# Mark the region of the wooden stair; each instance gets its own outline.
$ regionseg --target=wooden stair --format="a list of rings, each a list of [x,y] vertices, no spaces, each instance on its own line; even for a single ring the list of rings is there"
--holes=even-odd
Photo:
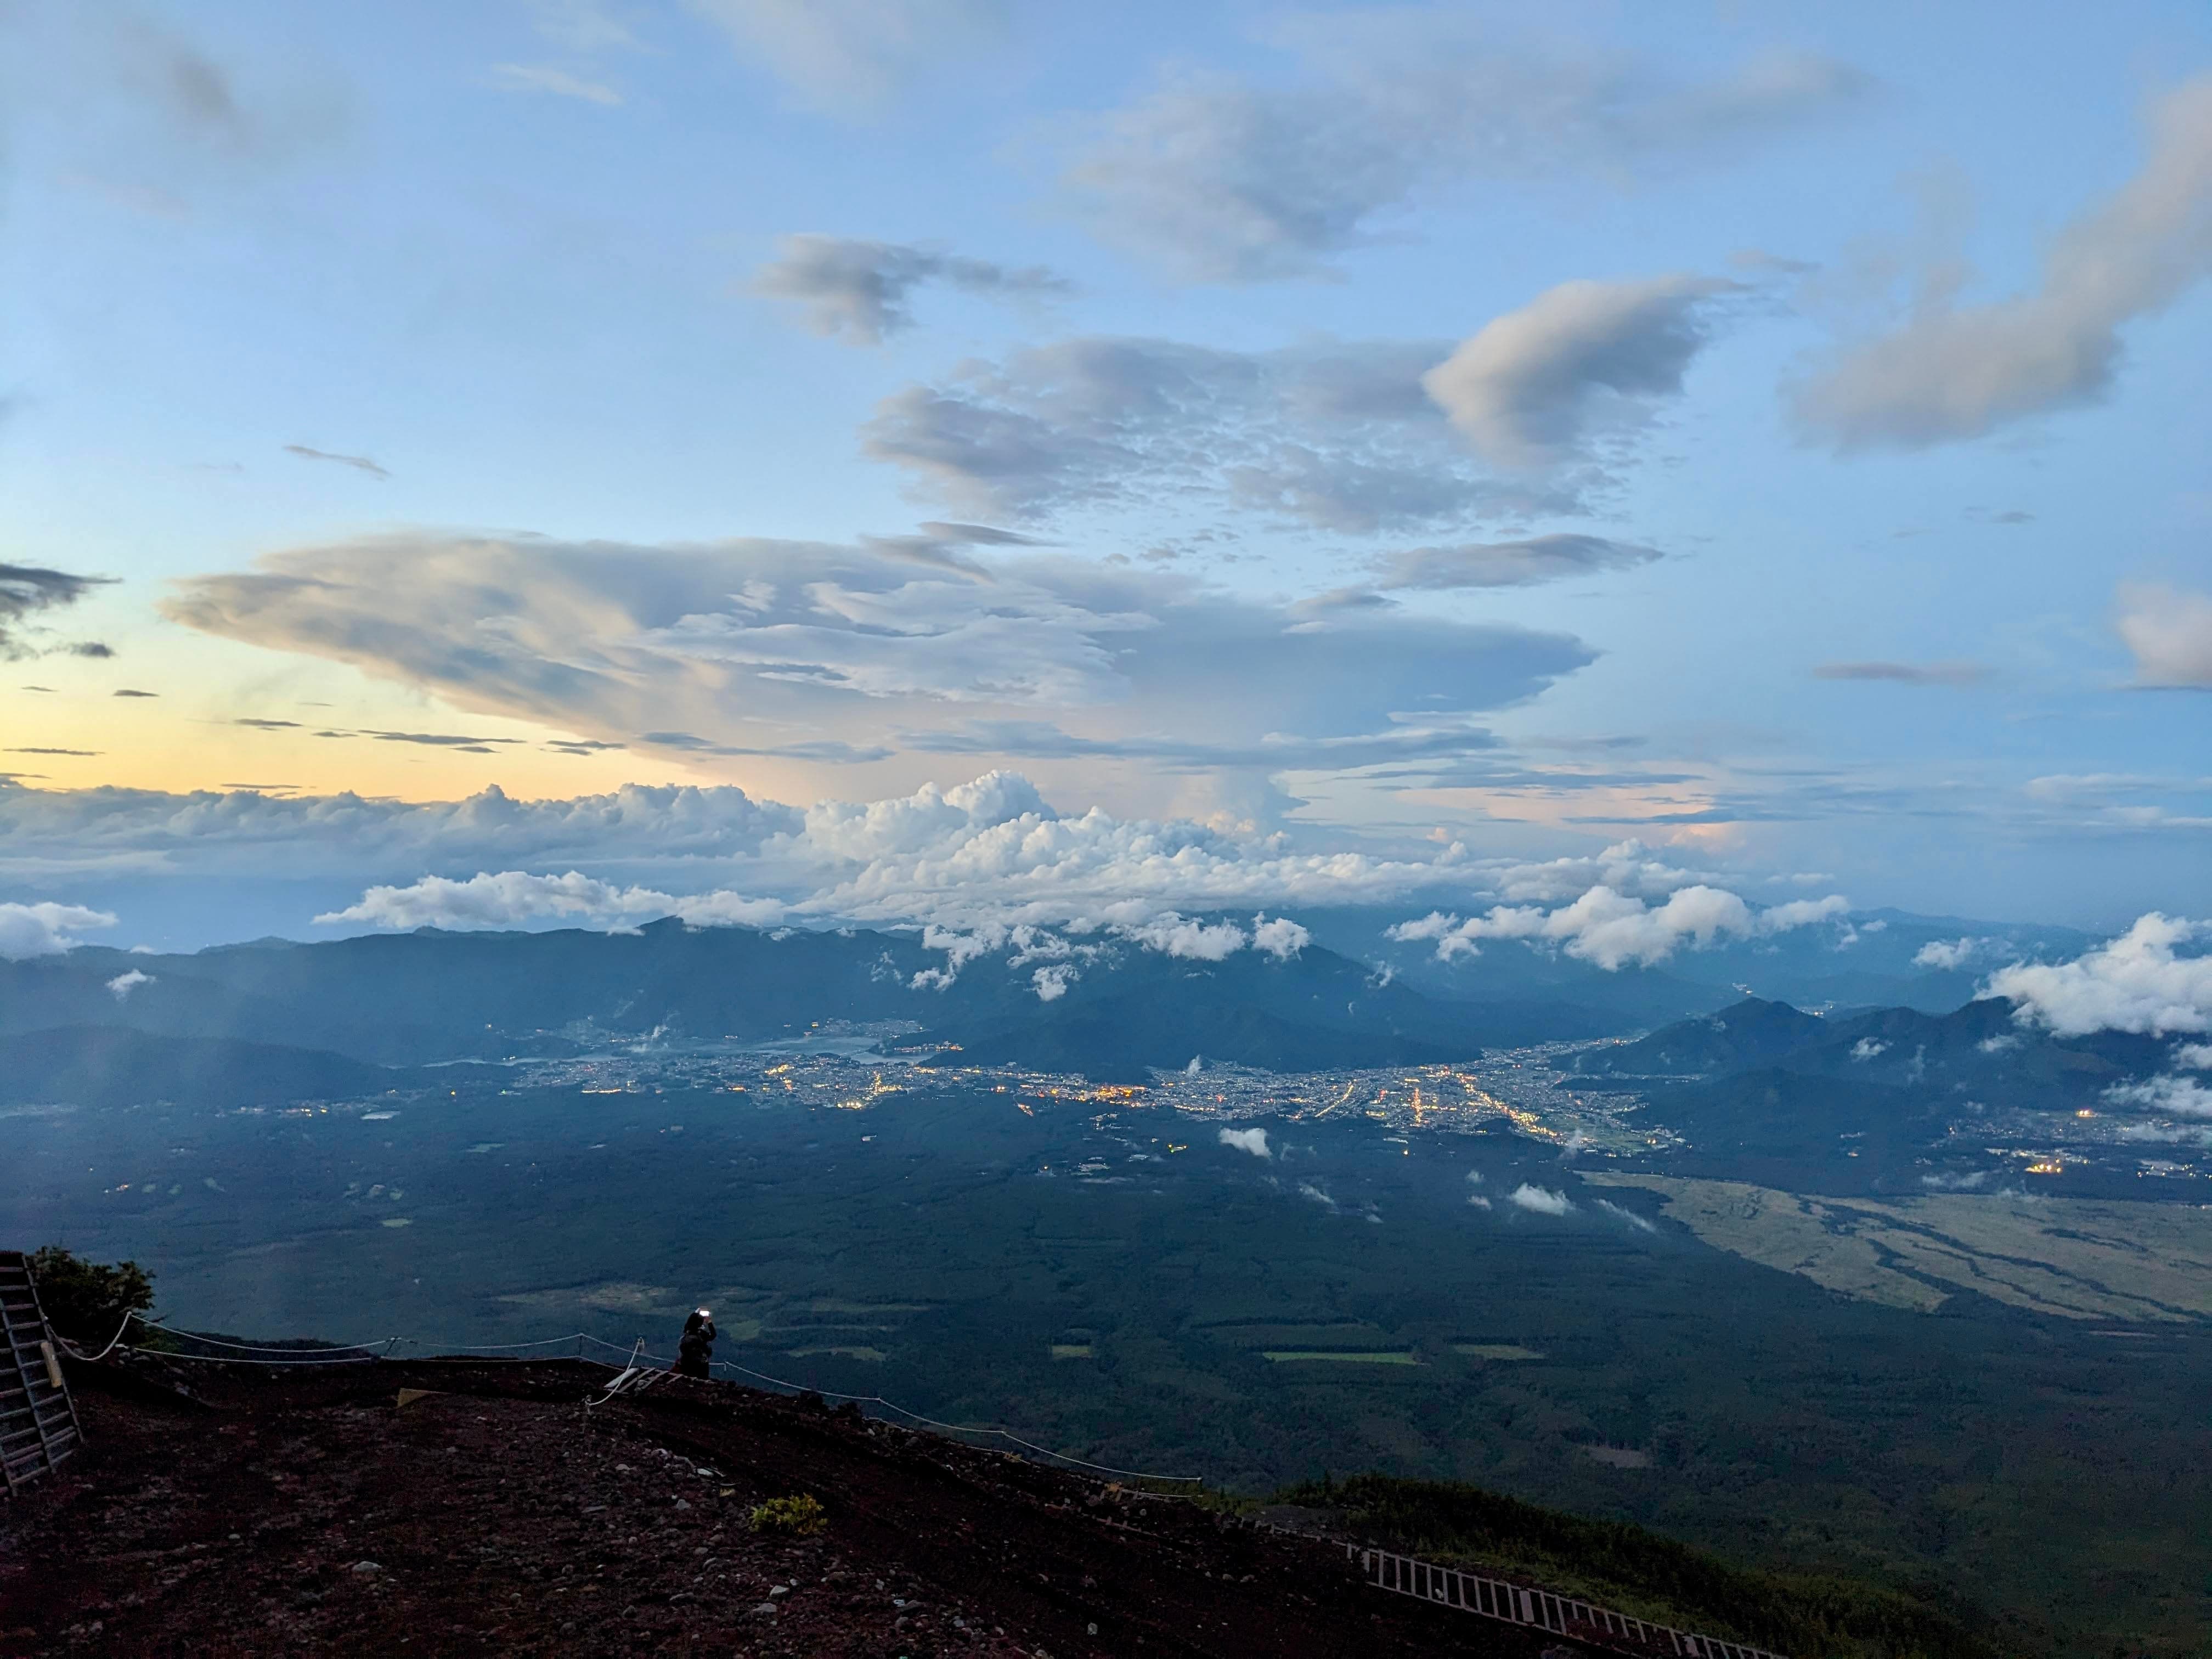
[[[61,1370],[58,1345],[43,1315],[28,1261],[21,1252],[0,1251],[0,1474],[11,1497],[19,1487],[59,1466],[81,1443],[81,1432]]]

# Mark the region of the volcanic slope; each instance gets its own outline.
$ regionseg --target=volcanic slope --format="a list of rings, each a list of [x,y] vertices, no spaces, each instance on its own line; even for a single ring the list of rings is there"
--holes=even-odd
[[[46,1483],[0,1510],[0,1655],[84,1652],[210,1656],[317,1651],[505,1654],[1000,1655],[1538,1655],[1534,1636],[1366,1588],[1335,1547],[1244,1524],[1192,1504],[1158,1500],[798,1400],[686,1381],[584,1414],[580,1402],[606,1375],[583,1366],[414,1363],[349,1365],[192,1378],[197,1401],[74,1366],[88,1449]],[[825,1506],[827,1529],[808,1539],[754,1533],[747,1517],[764,1499],[805,1492]],[[434,1391],[399,1407],[401,1388]]]

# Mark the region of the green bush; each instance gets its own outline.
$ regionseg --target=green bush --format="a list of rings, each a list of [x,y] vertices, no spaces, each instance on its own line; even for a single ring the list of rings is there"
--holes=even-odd
[[[753,1531],[802,1537],[817,1534],[826,1528],[826,1512],[823,1505],[811,1495],[800,1494],[773,1498],[752,1509],[749,1522]]]
[[[104,1346],[115,1335],[126,1314],[147,1312],[154,1302],[150,1275],[131,1260],[111,1266],[79,1259],[57,1244],[39,1249],[29,1259],[41,1305],[50,1325],[58,1334],[78,1345]]]

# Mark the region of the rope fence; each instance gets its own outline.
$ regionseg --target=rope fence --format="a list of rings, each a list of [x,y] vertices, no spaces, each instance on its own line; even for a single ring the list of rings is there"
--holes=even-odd
[[[158,1358],[218,1364],[278,1366],[307,1366],[363,1364],[398,1357],[401,1349],[430,1350],[417,1356],[425,1358],[458,1355],[526,1361],[538,1350],[567,1346],[580,1362],[621,1372],[636,1369],[641,1359],[672,1369],[672,1358],[646,1349],[641,1340],[626,1347],[582,1332],[526,1342],[489,1345],[441,1345],[410,1337],[393,1336],[379,1342],[311,1347],[239,1343],[167,1328],[131,1313],[100,1353],[89,1356],[70,1346],[70,1353],[80,1359],[102,1359],[117,1349]],[[997,1425],[950,1423],[920,1413],[878,1395],[847,1393],[779,1377],[726,1360],[714,1360],[708,1366],[712,1374],[744,1377],[793,1395],[812,1394],[826,1400],[869,1406],[940,1432],[993,1437],[1044,1458],[1107,1475],[1196,1487],[1204,1486],[1203,1476],[1159,1474],[1107,1465],[1045,1447]],[[133,1320],[171,1340],[229,1350],[226,1354],[198,1353],[122,1342]],[[622,1357],[619,1365],[586,1355],[587,1346]]]

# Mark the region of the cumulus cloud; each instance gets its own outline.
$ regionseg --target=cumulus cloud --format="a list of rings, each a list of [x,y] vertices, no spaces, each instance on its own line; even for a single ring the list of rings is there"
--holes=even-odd
[[[2124,934],[2062,964],[2016,963],[1993,973],[1979,994],[2014,1001],[2016,1019],[2044,1025],[2060,1036],[2077,1036],[2104,1030],[2160,1035],[2212,1030],[2212,956],[2180,954],[2179,948],[2204,935],[2205,925],[2153,912],[2140,917]]]
[[[0,902],[0,959],[14,961],[66,952],[82,942],[75,935],[88,930],[114,927],[116,916],[84,907],[43,902],[36,903]]]
[[[1997,942],[1968,935],[1954,940],[1935,940],[1923,945],[1911,958],[1913,965],[1944,970],[1956,970]]]
[[[560,875],[538,875],[507,870],[498,873],[481,872],[465,880],[427,876],[405,887],[372,886],[356,905],[314,917],[318,925],[361,925],[392,928],[435,927],[454,929],[512,927],[556,917],[616,926],[672,915],[704,925],[773,923],[783,918],[785,905],[721,890],[680,897],[640,887],[621,888],[574,871]]]
[[[1593,437],[1641,422],[1656,399],[1680,395],[1686,368],[1708,337],[1711,301],[1731,284],[1705,278],[1675,276],[1632,282],[1570,281],[1547,291],[1525,307],[1492,320],[1422,378],[1430,396],[1476,450],[1498,466],[1533,470],[1556,465],[1583,454]]]
[[[1006,10],[1004,0],[688,0],[691,10],[723,31],[739,52],[776,74],[801,100],[817,107],[845,114],[860,113],[881,103],[929,64],[989,42],[1004,31]]]
[[[2136,1106],[2175,1116],[2212,1119],[2212,1091],[2196,1079],[2171,1073],[2106,1089],[2104,1097],[2113,1103]]]
[[[1565,1215],[1576,1207],[1563,1191],[1553,1191],[1523,1182],[1508,1195],[1508,1202],[1522,1210],[1555,1217]]]
[[[1437,591],[1522,586],[1638,567],[1663,556],[1656,549],[1588,534],[1553,533],[1511,541],[1413,548],[1389,555],[1375,562],[1375,586],[1387,590],[1415,589]]]
[[[1382,611],[1315,617],[1288,605],[1235,595],[1173,573],[1119,568],[1018,545],[1018,538],[969,526],[936,525],[921,535],[839,545],[748,540],[687,548],[406,534],[270,555],[253,571],[188,580],[163,609],[171,618],[211,634],[347,663],[472,711],[529,720],[594,742],[653,742],[708,756],[776,756],[823,763],[882,759],[895,750],[989,753],[989,733],[1049,732],[1080,753],[1159,758],[1150,771],[1241,767],[1253,773],[1369,764],[1428,744],[1432,753],[1469,752],[1493,741],[1463,716],[1518,702],[1594,657],[1577,640],[1511,627]]]
[[[2184,1069],[2212,1070],[2212,1044],[2183,1044],[2177,1047],[2174,1055],[2174,1064]]]
[[[1814,666],[1813,677],[1826,680],[1889,683],[1900,684],[1963,688],[1978,684],[1988,679],[1990,672],[1984,665],[1967,662],[1911,663],[1884,661],[1827,662]]]
[[[1012,270],[985,261],[956,256],[941,250],[813,234],[795,234],[781,239],[777,257],[754,274],[751,292],[800,306],[802,322],[811,332],[860,344],[878,344],[888,336],[911,327],[915,320],[907,301],[915,289],[933,282],[984,297],[1030,297],[1069,291],[1070,283],[1040,266]]]
[[[1319,1185],[1311,1182],[1300,1182],[1296,1189],[1299,1195],[1321,1206],[1333,1213],[1340,1209],[1340,1204]]]
[[[1440,409],[1423,391],[1422,376],[1449,352],[1443,341],[1331,342],[1246,352],[1151,337],[1077,337],[1017,351],[999,362],[969,361],[937,385],[911,386],[884,398],[862,431],[866,454],[908,471],[919,488],[965,512],[1011,520],[1043,520],[1073,509],[1193,503],[1267,512],[1308,528],[1358,534],[1463,523],[1481,511],[1571,509],[1575,498],[1558,488],[1504,483],[1471,462]]]
[[[1736,894],[1700,884],[1679,888],[1656,906],[1606,885],[1592,886],[1571,903],[1548,912],[1534,906],[1496,906],[1486,915],[1465,919],[1439,912],[1391,927],[1388,937],[1402,941],[1431,941],[1441,961],[1479,954],[1480,941],[1499,938],[1548,943],[1610,972],[1632,963],[1648,966],[1667,959],[1685,945],[1705,949],[1725,936],[1753,938],[1838,919],[1846,913],[1849,903],[1840,896],[1791,902],[1756,911]]]
[[[1885,447],[1917,447],[1981,435],[2008,422],[2096,400],[2108,391],[2122,354],[2121,328],[2139,317],[2161,310],[2212,272],[2212,75],[2200,75],[2160,98],[2150,110],[2150,151],[2140,173],[2063,228],[2045,255],[2039,284],[2030,293],[1978,306],[1928,303],[1896,331],[1853,345],[1794,392],[1795,416],[1808,434],[1844,450]]]
[[[1854,1062],[1865,1062],[1878,1057],[1892,1046],[1886,1042],[1870,1037],[1862,1037],[1853,1045],[1849,1056]]]
[[[524,802],[493,788],[463,801],[421,803],[251,793],[40,790],[0,780],[0,873],[190,874],[298,881],[379,881],[343,926],[516,926],[553,916],[614,927],[668,913],[707,921],[709,901],[750,908],[774,898],[794,921],[932,924],[932,949],[972,939],[977,951],[1000,949],[1019,927],[1079,924],[1109,938],[1221,942],[1283,957],[1308,943],[1304,928],[1273,911],[1285,905],[1374,903],[1428,888],[1463,886],[1468,872],[1451,848],[1427,861],[1339,848],[1300,849],[1279,834],[1225,830],[1183,819],[1121,817],[1097,809],[1063,815],[1021,775],[993,772],[968,783],[869,801],[824,800],[804,809],[758,800],[739,789],[631,786],[605,795]],[[1187,917],[1230,910],[1260,911],[1250,923]],[[759,921],[766,908],[743,908],[734,918]]]
[[[106,988],[119,1004],[125,1001],[138,986],[152,982],[155,977],[137,969],[130,969],[106,981]]]
[[[1102,238],[1157,259],[1191,281],[1247,282],[1311,276],[1327,270],[1329,258],[1374,240],[1378,220],[1418,198],[1476,179],[1596,174],[1615,183],[1705,154],[1723,154],[1850,105],[1866,92],[1865,77],[1836,61],[1799,53],[1757,58],[1712,79],[1682,83],[1628,56],[1515,41],[1458,17],[1409,9],[1308,16],[1276,26],[1273,42],[1292,59],[1292,74],[1267,84],[1173,69],[1142,99],[1078,125],[1075,151],[1061,180],[1064,197]]]
[[[44,630],[33,619],[76,604],[95,588],[111,582],[113,579],[84,576],[46,568],[0,562],[0,660],[18,660],[41,653],[47,647],[33,642]]]
[[[2135,660],[2136,683],[2148,687],[2212,689],[2212,596],[2148,584],[2122,584],[2117,628]]]
[[[1237,1149],[1264,1159],[1273,1156],[1268,1142],[1267,1131],[1263,1127],[1237,1129],[1224,1127],[1218,1131],[1218,1144]]]

